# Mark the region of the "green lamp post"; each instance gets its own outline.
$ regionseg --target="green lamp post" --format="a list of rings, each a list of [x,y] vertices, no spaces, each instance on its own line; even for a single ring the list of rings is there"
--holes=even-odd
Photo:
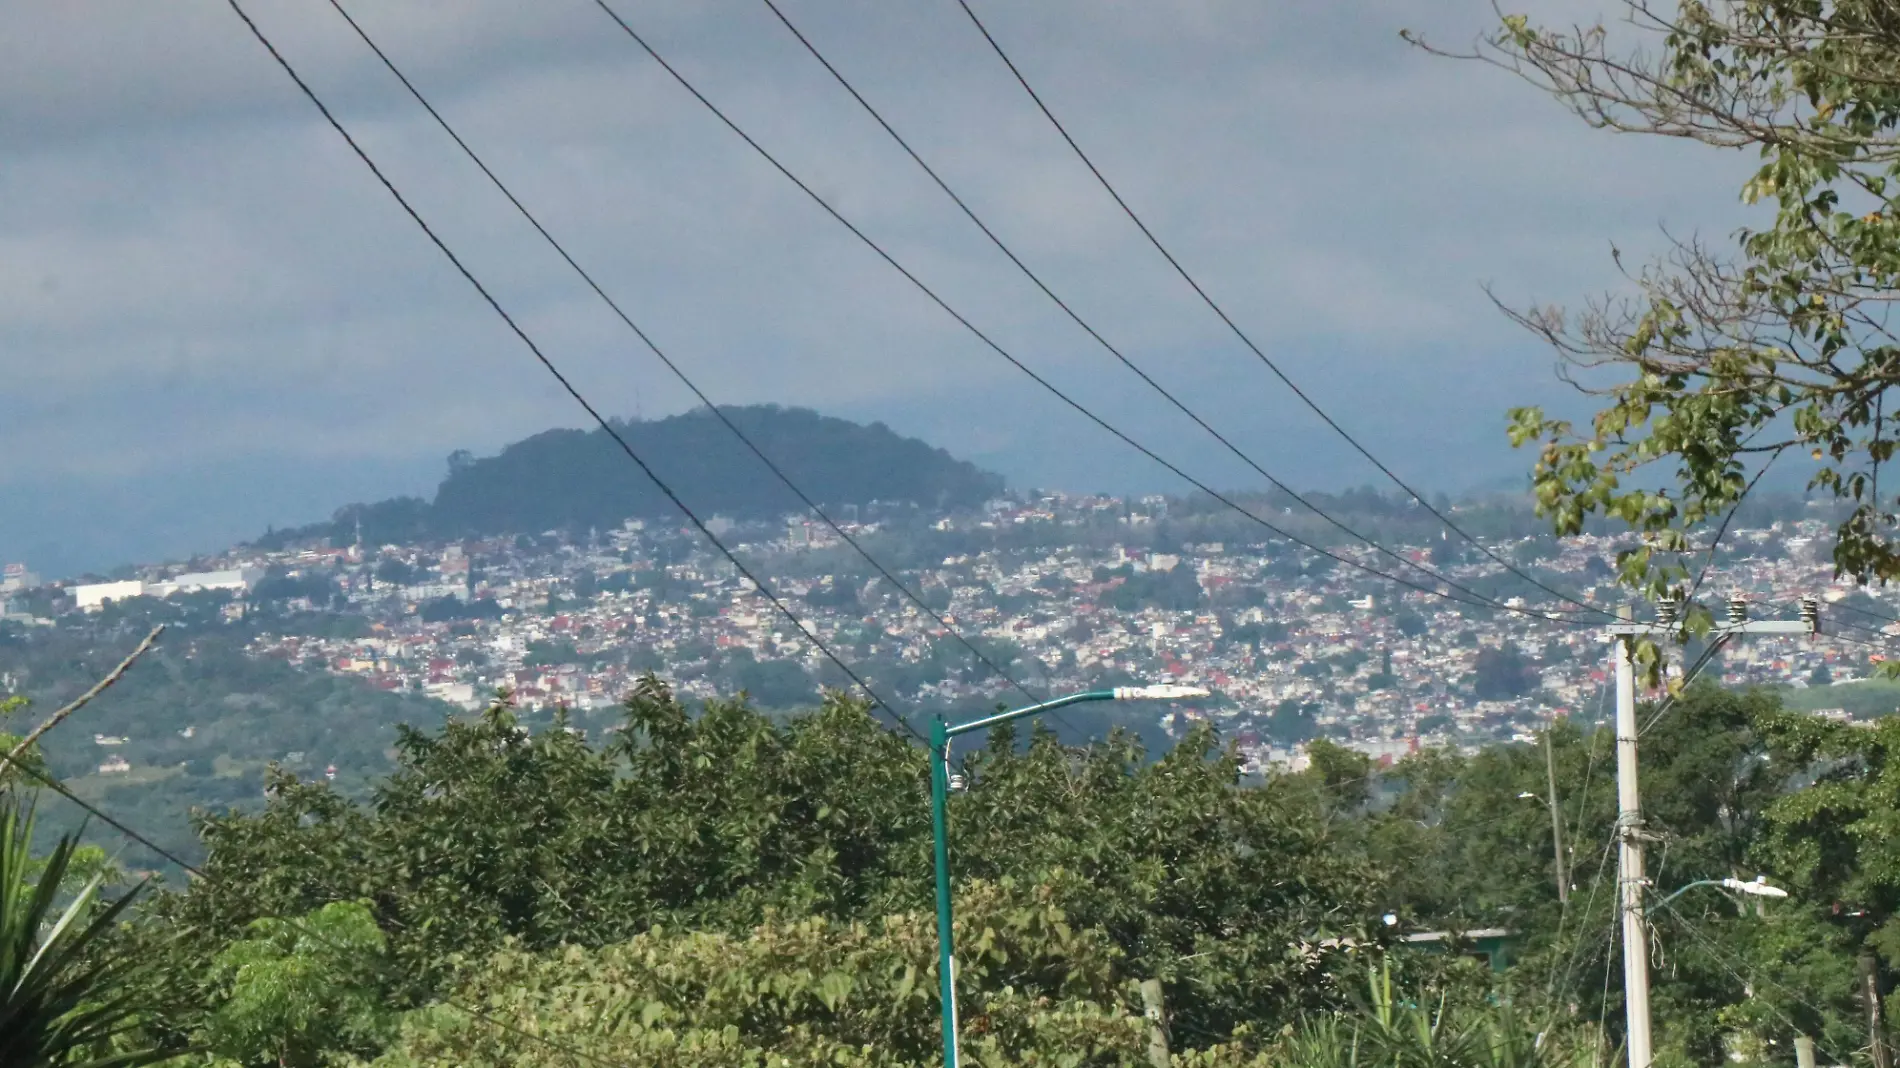
[[[933,723],[930,743],[932,776],[932,814],[944,1058],[945,1068],[957,1068],[959,1062],[950,876],[946,821],[947,798],[950,790],[950,741],[955,737],[1025,717],[1084,702],[1119,700],[1174,700],[1209,696],[1209,691],[1199,687],[1163,684],[1078,692],[1019,709],[1005,711],[959,724],[948,724],[940,715]]]

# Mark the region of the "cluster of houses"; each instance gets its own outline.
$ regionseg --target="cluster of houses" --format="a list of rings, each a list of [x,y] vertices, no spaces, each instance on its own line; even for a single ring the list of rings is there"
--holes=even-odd
[[[521,707],[593,710],[618,704],[641,674],[653,669],[689,698],[718,696],[770,666],[811,693],[839,679],[800,629],[808,629],[905,702],[920,707],[989,708],[1010,689],[962,644],[978,645],[1015,680],[1047,693],[1111,682],[1174,681],[1210,688],[1213,699],[1157,710],[1159,728],[1176,734],[1195,720],[1213,720],[1261,766],[1300,764],[1307,739],[1327,736],[1389,761],[1423,745],[1467,745],[1524,736],[1554,716],[1601,717],[1609,659],[1599,612],[1624,599],[1607,576],[1616,545],[1607,538],[1544,539],[1536,573],[1575,602],[1509,600],[1507,610],[1476,608],[1445,596],[1451,583],[1475,588],[1504,569],[1488,555],[1437,570],[1448,582],[1406,589],[1356,567],[1288,568],[1279,546],[1207,541],[1156,549],[1135,530],[1165,505],[1157,501],[1051,496],[933,520],[936,532],[967,535],[968,550],[898,572],[909,592],[898,591],[856,559],[831,531],[800,521],[720,527],[784,611],[730,564],[680,530],[632,521],[615,530],[429,544],[233,550],[195,571],[155,569],[145,578],[71,588],[72,608],[92,611],[113,598],[229,590],[231,619],[268,597],[285,625],[254,637],[251,652],[476,709],[505,689]],[[1730,532],[1734,552],[1706,586],[1772,613],[1804,596],[1866,604],[1868,593],[1837,584],[1819,551],[1820,522]],[[1853,620],[1862,641],[1770,637],[1733,645],[1715,668],[1727,683],[1803,685],[1863,677],[1886,622],[1878,608]],[[361,616],[367,626],[349,636],[294,622],[330,612]],[[1392,555],[1338,547],[1339,555],[1390,572]],[[872,520],[845,529],[872,550],[889,532]],[[1038,528],[1036,538],[985,538],[986,531]],[[1414,563],[1430,560],[1426,545],[1396,548]]]

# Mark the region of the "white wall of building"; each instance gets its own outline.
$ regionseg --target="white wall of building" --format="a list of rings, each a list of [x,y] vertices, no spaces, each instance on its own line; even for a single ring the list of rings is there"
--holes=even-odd
[[[73,586],[72,591],[77,607],[86,610],[98,610],[106,601],[139,597],[145,593],[145,584],[137,580],[123,581]]]

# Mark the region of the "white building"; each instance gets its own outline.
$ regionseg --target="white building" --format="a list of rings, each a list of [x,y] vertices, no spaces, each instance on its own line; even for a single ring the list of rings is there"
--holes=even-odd
[[[96,611],[107,601],[146,596],[165,598],[177,593],[188,593],[206,590],[227,590],[242,593],[246,592],[265,576],[262,569],[244,568],[223,571],[181,574],[165,580],[149,583],[134,580],[74,586],[71,591],[77,607],[83,610]]]
[[[39,585],[39,578],[22,563],[8,563],[0,571],[0,593],[12,592],[33,587]]]
[[[79,609],[96,612],[107,601],[140,597],[146,592],[145,583],[136,580],[80,585],[72,587],[72,594]]]
[[[177,593],[186,593],[210,590],[227,590],[239,593],[246,593],[264,577],[264,570],[255,568],[242,568],[222,571],[180,574],[164,581],[152,584],[146,591],[150,595],[164,597]]]

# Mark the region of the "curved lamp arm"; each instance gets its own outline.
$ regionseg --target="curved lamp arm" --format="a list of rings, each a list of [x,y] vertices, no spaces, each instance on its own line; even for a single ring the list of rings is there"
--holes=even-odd
[[[1730,877],[1717,880],[1698,880],[1685,885],[1663,898],[1661,904],[1666,905],[1690,889],[1705,886],[1718,886],[1747,895],[1768,898],[1787,898],[1788,894],[1786,890],[1767,884],[1765,876],[1759,876],[1753,881],[1746,881]]]

